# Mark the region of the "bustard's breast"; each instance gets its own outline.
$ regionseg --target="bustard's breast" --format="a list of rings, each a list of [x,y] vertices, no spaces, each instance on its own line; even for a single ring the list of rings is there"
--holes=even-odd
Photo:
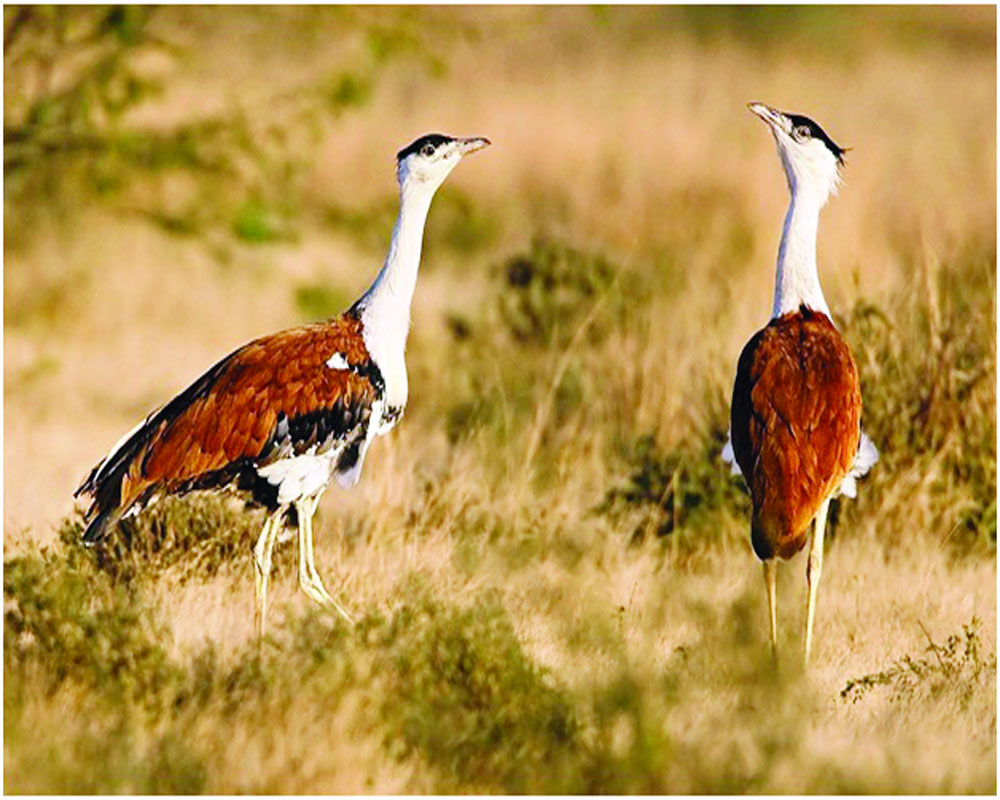
[[[398,423],[404,412],[408,396],[408,381],[404,357],[400,355],[398,359],[389,359],[385,366],[378,365],[382,374],[384,386],[384,393],[379,406],[375,411],[373,422],[375,435],[383,435],[388,432]]]
[[[407,327],[400,327],[400,319],[385,324],[385,320],[377,320],[365,318],[364,340],[373,365],[377,372],[380,385],[379,400],[373,410],[373,435],[382,435],[393,428],[404,412],[408,396],[408,382],[405,358],[405,347]]]

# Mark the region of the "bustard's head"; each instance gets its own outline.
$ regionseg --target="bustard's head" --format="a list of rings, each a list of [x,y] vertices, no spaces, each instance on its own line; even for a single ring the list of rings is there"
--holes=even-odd
[[[438,188],[451,171],[465,155],[488,146],[491,142],[484,137],[458,138],[436,133],[422,136],[397,153],[397,178],[401,187],[419,187],[432,191]]]
[[[826,201],[830,194],[835,194],[840,181],[840,169],[843,165],[844,148],[837,145],[816,122],[806,116],[782,112],[761,103],[748,103],[751,111],[767,123],[775,139],[790,188],[793,193],[799,190],[819,193],[821,203]]]

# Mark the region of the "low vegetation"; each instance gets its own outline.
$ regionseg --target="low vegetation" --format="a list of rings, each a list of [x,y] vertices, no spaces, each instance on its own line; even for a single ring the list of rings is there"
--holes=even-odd
[[[981,623],[975,616],[971,622],[962,626],[962,634],[950,634],[943,644],[938,644],[924,631],[928,644],[925,651],[926,655],[916,658],[906,655],[883,670],[848,681],[839,695],[844,699],[856,704],[870,693],[879,690],[888,691],[891,702],[906,702],[919,693],[939,697],[945,694],[956,695],[952,699],[963,705],[971,701],[981,684],[987,688],[995,684],[997,661],[995,653],[983,653],[979,630]]]
[[[426,790],[531,793],[636,793],[855,790],[892,784],[903,791],[922,791],[928,786],[901,764],[864,779],[837,755],[811,751],[807,732],[817,719],[840,725],[841,710],[824,708],[820,694],[798,667],[776,669],[759,640],[757,603],[741,596],[730,606],[699,611],[703,638],[697,647],[680,646],[656,667],[631,661],[619,634],[608,630],[604,647],[617,652],[618,665],[596,684],[572,687],[526,654],[499,596],[486,591],[457,605],[438,598],[419,574],[406,578],[395,588],[391,614],[370,609],[354,630],[313,610],[289,620],[259,648],[252,642],[225,656],[210,642],[178,657],[170,652],[169,633],[148,612],[148,582],[123,587],[88,560],[69,553],[33,552],[5,562],[4,708],[8,782],[20,792],[173,793],[236,791],[256,793],[326,781],[341,787],[346,765],[329,764],[317,775],[309,759],[324,760],[308,730],[359,738],[391,763],[425,766],[418,786]],[[849,681],[840,694],[852,708],[885,690],[904,717],[928,706],[954,718],[980,717],[995,687],[996,656],[983,652],[976,619],[940,646],[931,641],[923,658],[905,657],[879,672]],[[988,771],[979,771],[944,787],[959,791],[989,791]],[[292,757],[281,762],[265,753],[279,743]],[[796,779],[782,778],[789,767],[810,764]],[[68,719],[56,710],[68,702],[79,709]],[[373,785],[377,775],[367,773],[355,789]],[[690,706],[714,699],[692,718]],[[589,644],[578,640],[574,646],[582,658]]]
[[[4,780],[9,793],[996,793],[996,406],[995,9],[231,9],[9,9],[5,12],[5,193]],[[402,425],[372,448],[359,487],[325,494],[316,521],[317,563],[327,585],[360,621],[351,629],[298,592],[295,545],[277,546],[268,638],[254,636],[251,547],[264,520],[235,500],[202,495],[163,500],[87,548],[71,490],[108,445],[230,347],[271,330],[343,311],[378,269],[395,215],[392,149],[427,129],[491,136],[495,146],[455,172],[431,209],[407,355],[411,395]],[[763,581],[747,540],[748,494],[722,461],[734,364],[743,343],[766,320],[785,188],[769,138],[741,105],[755,98],[811,113],[851,150],[844,189],[823,214],[819,255],[826,298],[859,363],[866,428],[882,455],[855,500],[832,505],[811,668],[800,667],[805,593],[802,557],[778,568],[779,660],[768,653]]]

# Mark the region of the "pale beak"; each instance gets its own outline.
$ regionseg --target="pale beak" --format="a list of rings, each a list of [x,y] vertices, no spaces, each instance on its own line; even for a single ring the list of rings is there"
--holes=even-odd
[[[473,137],[458,140],[458,147],[459,151],[462,156],[483,149],[491,144],[490,140],[484,137]]]
[[[778,110],[758,102],[750,102],[747,106],[752,112],[763,120],[774,129],[788,133],[791,127],[789,118]]]

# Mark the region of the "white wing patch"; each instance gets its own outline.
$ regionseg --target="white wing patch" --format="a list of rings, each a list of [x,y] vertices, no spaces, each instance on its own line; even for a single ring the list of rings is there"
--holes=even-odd
[[[727,435],[727,441],[721,452],[721,457],[724,462],[730,465],[730,471],[732,475],[743,475],[736,461],[731,438],[731,430]]]
[[[839,493],[850,498],[855,498],[857,494],[857,480],[866,474],[879,459],[879,453],[873,442],[862,432],[859,444],[858,450],[850,471],[839,486]]]
[[[349,364],[345,358],[341,353],[335,353],[324,363],[330,368],[336,370],[345,370],[349,369]]]

